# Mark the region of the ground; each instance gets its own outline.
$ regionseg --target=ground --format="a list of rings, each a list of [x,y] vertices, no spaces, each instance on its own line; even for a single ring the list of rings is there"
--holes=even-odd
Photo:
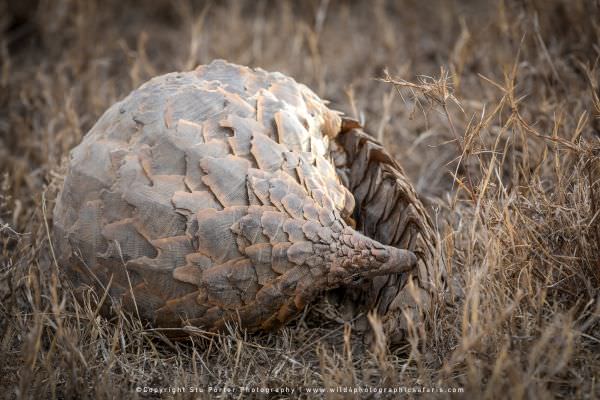
[[[34,0],[0,2],[0,368],[0,398],[240,398],[349,398],[339,387],[370,389],[419,387],[460,390],[464,393],[409,393],[408,398],[600,398],[600,191],[600,4],[593,0],[450,1],[235,1],[213,2]],[[74,300],[53,257],[49,237],[54,200],[64,173],[64,159],[106,108],[152,76],[174,70],[188,70],[216,58],[285,73],[310,86],[334,107],[363,122],[367,130],[384,142],[403,165],[429,209],[440,238],[448,285],[439,290],[428,316],[416,323],[405,346],[388,347],[383,336],[366,349],[351,323],[344,323],[333,307],[313,306],[282,331],[251,336],[233,328],[229,334],[211,335],[198,331],[187,341],[173,343],[124,314],[110,321]],[[239,388],[296,388],[296,393],[240,393]],[[397,393],[352,393],[355,398],[397,398]],[[235,390],[229,393],[190,393],[189,387]],[[297,390],[315,387],[334,391],[316,395]],[[188,389],[178,393],[147,392],[183,386]]]

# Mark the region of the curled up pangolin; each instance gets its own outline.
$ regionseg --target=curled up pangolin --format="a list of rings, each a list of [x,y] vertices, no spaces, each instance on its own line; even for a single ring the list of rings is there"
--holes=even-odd
[[[337,288],[338,299],[354,304],[359,312],[377,309],[391,335],[402,335],[402,307],[426,309],[432,288],[436,240],[427,214],[401,169],[384,148],[364,132],[357,123],[332,110],[308,88],[283,75],[217,61],[190,72],[173,73],[154,78],[108,109],[71,154],[66,178],[54,211],[54,239],[60,263],[78,292],[90,287],[109,294],[105,314],[116,301],[155,327],[197,326],[210,330],[220,330],[227,321],[236,321],[249,330],[267,330],[283,325],[326,290]]]

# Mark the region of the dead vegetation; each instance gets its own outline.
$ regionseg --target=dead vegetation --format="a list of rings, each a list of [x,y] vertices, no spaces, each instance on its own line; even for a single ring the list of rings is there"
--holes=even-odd
[[[297,387],[463,387],[468,398],[594,398],[600,396],[600,141],[600,5],[592,0],[512,1],[355,2],[329,1],[239,1],[207,3],[174,2],[45,0],[0,3],[0,166],[2,173],[0,199],[0,383],[2,395],[11,398],[211,398],[211,394],[176,393],[172,394],[136,393],[135,387],[218,386]],[[451,285],[440,295],[424,326],[415,321],[407,346],[391,350],[378,330],[378,318],[370,317],[377,338],[372,348],[363,348],[350,323],[344,324],[335,309],[315,305],[288,327],[277,333],[251,336],[232,328],[229,334],[212,335],[190,328],[191,340],[173,343],[123,314],[111,321],[99,317],[94,306],[76,303],[53,258],[48,233],[54,197],[62,178],[61,161],[108,106],[150,77],[168,71],[189,69],[215,58],[281,71],[308,85],[335,107],[363,121],[397,156],[428,203],[443,244],[442,253]],[[355,394],[356,398],[395,398],[394,394]],[[253,397],[284,398],[288,395],[249,394]],[[463,397],[459,394],[438,393],[427,397]],[[348,398],[346,393],[327,393],[327,398]]]

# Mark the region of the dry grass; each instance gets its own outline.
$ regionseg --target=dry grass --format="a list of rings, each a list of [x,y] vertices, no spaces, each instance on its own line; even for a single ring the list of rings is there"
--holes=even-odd
[[[591,0],[531,0],[495,2],[414,1],[349,3],[338,1],[237,1],[212,3],[119,1],[45,0],[25,2],[0,2],[0,269],[0,398],[205,398],[211,394],[137,394],[135,386],[284,386],[463,387],[466,394],[426,394],[413,397],[522,398],[600,398],[600,64],[600,4]],[[343,324],[334,309],[315,305],[290,326],[277,333],[249,336],[235,329],[217,336],[190,329],[190,340],[174,344],[124,315],[107,322],[92,306],[76,304],[50,252],[48,229],[56,190],[61,181],[61,161],[107,107],[149,77],[167,71],[189,69],[216,57],[290,74],[332,101],[332,106],[358,118],[394,152],[429,205],[443,244],[442,252],[451,284],[437,302],[424,326],[417,323],[405,348],[389,349],[376,317],[369,317],[376,333],[373,348],[363,349],[351,323]],[[255,394],[250,397],[284,398],[289,395]],[[356,394],[356,398],[396,396],[380,394]],[[348,398],[346,394],[332,393],[319,397]]]

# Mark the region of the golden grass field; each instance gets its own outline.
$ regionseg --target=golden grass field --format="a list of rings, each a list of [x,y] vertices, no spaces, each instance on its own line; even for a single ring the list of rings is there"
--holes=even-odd
[[[407,387],[463,388],[463,393],[411,393],[404,398],[598,399],[600,395],[600,2],[591,0],[447,1],[224,1],[204,2],[60,0],[21,1],[3,0],[0,9],[0,398],[38,399],[213,398],[215,393],[138,393],[135,388],[202,387],[384,388]],[[227,334],[211,335],[198,331],[188,340],[174,343],[126,315],[104,320],[92,306],[77,303],[52,258],[49,241],[54,200],[64,174],[63,160],[105,110],[151,76],[176,70],[188,70],[216,58],[289,74],[331,102],[331,107],[363,121],[367,130],[384,142],[402,164],[429,209],[440,238],[449,286],[440,290],[425,321],[415,321],[406,345],[392,348],[379,336],[372,347],[365,347],[350,323],[344,323],[335,307],[309,306],[303,316],[278,332],[250,335],[234,328]],[[217,394],[223,398],[398,398],[394,393],[241,393]]]

